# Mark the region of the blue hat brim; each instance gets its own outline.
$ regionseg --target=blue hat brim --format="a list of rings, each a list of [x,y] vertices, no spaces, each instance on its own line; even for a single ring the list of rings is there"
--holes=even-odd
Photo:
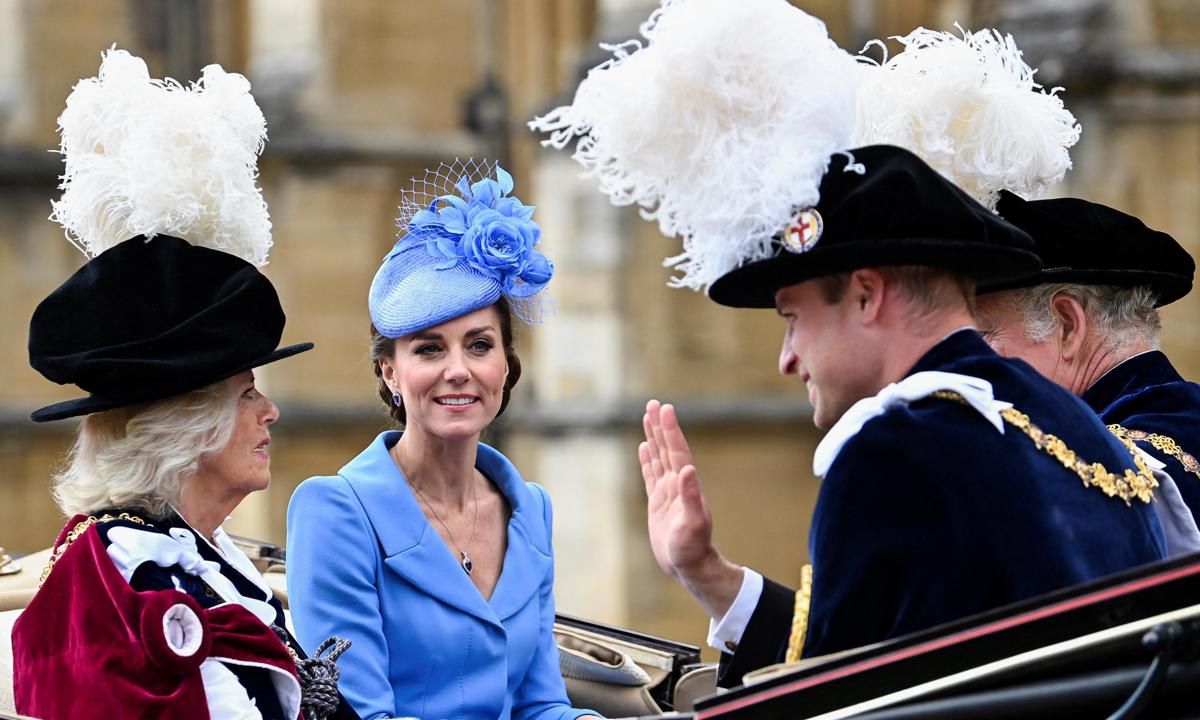
[[[418,256],[422,264],[414,268],[389,259],[381,266],[372,284],[369,301],[369,307],[372,323],[383,336],[393,339],[413,334],[491,305],[497,302],[503,294],[503,289],[497,280],[463,263],[444,269],[437,269],[433,264],[433,260]]]

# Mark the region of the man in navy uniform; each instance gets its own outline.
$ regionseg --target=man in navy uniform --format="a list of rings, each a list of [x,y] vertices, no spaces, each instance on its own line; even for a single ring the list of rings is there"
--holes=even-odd
[[[776,254],[729,271],[710,287],[710,298],[728,307],[775,308],[786,324],[779,371],[806,382],[816,425],[830,431],[815,452],[814,472],[823,478],[809,537],[811,561],[796,592],[726,560],[712,544],[712,522],[684,436],[672,406],[650,402],[644,420],[647,441],[638,448],[647,490],[650,540],[658,564],[692,593],[713,619],[709,643],[724,650],[721,685],[738,685],[745,672],[785,659],[815,656],[896,637],[1165,557],[1163,530],[1150,504],[1157,482],[1131,444],[1119,441],[1083,402],[1024,363],[1000,358],[973,328],[974,285],[1029,275],[1041,266],[1025,233],[989,212],[905,149],[876,145],[833,156],[821,184],[817,206],[798,213],[778,237]]]
[[[980,287],[977,316],[984,336],[998,353],[1026,360],[1048,378],[1082,398],[1116,434],[1132,440],[1167,466],[1192,514],[1200,513],[1200,463],[1194,453],[1200,453],[1200,385],[1183,380],[1158,345],[1161,325],[1158,309],[1185,296],[1192,288],[1195,265],[1190,255],[1170,235],[1148,228],[1141,220],[1107,206],[1073,198],[1028,201],[1004,192],[997,209],[1005,219],[1030,234],[1046,267],[1019,280]]]

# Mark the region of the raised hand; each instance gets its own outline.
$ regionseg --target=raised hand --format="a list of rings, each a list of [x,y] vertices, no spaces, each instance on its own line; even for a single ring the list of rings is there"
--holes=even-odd
[[[648,528],[651,547],[656,560],[663,571],[683,584],[701,603],[713,618],[723,615],[740,588],[742,571],[722,558],[712,543],[712,517],[702,493],[691,453],[673,407],[651,400],[647,405],[643,423],[646,441],[639,445],[638,452],[648,500]]]

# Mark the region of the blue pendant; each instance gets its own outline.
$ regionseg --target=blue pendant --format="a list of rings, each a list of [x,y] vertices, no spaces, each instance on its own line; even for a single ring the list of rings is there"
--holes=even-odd
[[[473,568],[473,564],[466,552],[460,551],[461,558],[460,563],[461,566],[468,576],[471,575]]]

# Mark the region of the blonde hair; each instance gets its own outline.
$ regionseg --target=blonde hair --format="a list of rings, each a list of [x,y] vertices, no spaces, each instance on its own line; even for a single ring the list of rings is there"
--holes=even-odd
[[[62,470],[53,479],[53,495],[61,510],[69,516],[78,513],[91,514],[104,509],[136,510],[155,518],[166,517],[171,504],[177,501],[185,481],[195,474],[203,457],[221,450],[228,444],[235,428],[237,387],[232,378],[191,392],[154,402],[86,415],[79,427],[78,435]]]

